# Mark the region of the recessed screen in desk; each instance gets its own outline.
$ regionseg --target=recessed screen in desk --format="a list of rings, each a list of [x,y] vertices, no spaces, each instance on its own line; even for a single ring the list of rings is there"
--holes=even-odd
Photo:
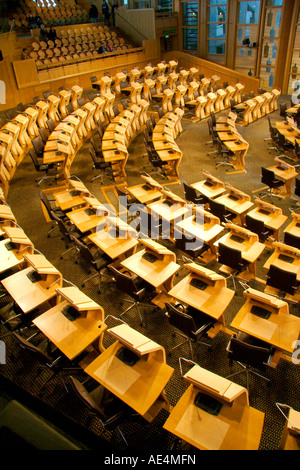
[[[148,252],[145,252],[142,256],[142,258],[150,262],[150,263],[154,263],[158,259],[156,255],[152,253]]]
[[[5,246],[8,251],[11,251],[15,249],[16,247],[16,246],[13,242],[9,241],[6,244],[5,242]]]
[[[163,204],[168,205],[166,206],[170,207],[174,205],[174,202],[169,200],[165,200]]]
[[[220,412],[223,404],[216,399],[210,396],[200,392],[196,395],[194,402],[194,404],[198,407],[211,414],[217,416]]]
[[[94,211],[90,208],[89,208],[85,210],[85,213],[88,215],[93,215],[94,213]]]
[[[27,272],[27,276],[32,283],[35,283],[41,281],[41,275],[35,270],[33,270],[28,273]]]
[[[211,187],[217,184],[210,181],[205,181],[204,184],[205,185],[209,187]]]
[[[259,212],[265,215],[269,215],[270,213],[271,212],[265,209],[260,208],[258,211]]]
[[[130,350],[124,347],[121,347],[118,352],[117,351],[116,357],[126,364],[126,365],[133,366],[139,361],[140,357],[136,354]]]
[[[65,307],[62,310],[63,315],[71,321],[73,321],[80,317],[80,314],[77,309],[69,305]]]
[[[244,242],[244,238],[235,234],[234,234],[230,236],[230,239],[234,241],[239,243],[243,243]]]
[[[293,263],[294,259],[293,257],[288,255],[282,254],[281,253],[278,257],[278,259],[289,263]]]
[[[240,199],[241,198],[233,194],[231,194],[227,197],[230,199],[236,201]]]
[[[145,184],[145,185],[142,186],[142,190],[143,189],[146,191],[150,191],[152,188],[149,186]]]
[[[77,191],[75,190],[71,190],[73,191],[70,191],[71,196],[73,196],[73,197],[77,195]]]
[[[190,281],[190,285],[196,288],[201,290],[205,290],[207,286],[207,284],[203,281],[202,280],[197,278],[194,278]]]
[[[271,313],[271,312],[259,306],[253,305],[251,308],[250,312],[262,318],[267,319],[270,317]]]
[[[300,222],[297,222],[296,225],[296,227],[300,227]]]

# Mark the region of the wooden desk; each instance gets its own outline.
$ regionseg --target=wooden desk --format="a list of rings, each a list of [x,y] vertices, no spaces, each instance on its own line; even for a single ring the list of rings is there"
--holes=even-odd
[[[257,220],[264,221],[265,227],[273,231],[272,237],[277,241],[279,241],[279,230],[287,220],[287,216],[282,214],[282,209],[264,201],[259,199],[256,199],[255,203],[259,205],[246,214],[250,216]]]
[[[173,287],[169,292],[170,296],[206,314],[215,319],[218,323],[208,332],[208,336],[213,337],[219,332],[222,327],[225,327],[225,322],[224,313],[235,294],[235,292],[226,286],[226,279],[222,276],[204,267],[192,262],[184,265],[184,268],[188,270],[189,274]],[[203,290],[198,289],[190,284],[192,279],[199,279],[207,283],[207,287]]]
[[[290,197],[292,193],[292,184],[295,178],[298,174],[294,166],[287,164],[287,163],[277,159],[278,164],[267,168],[274,172],[276,178],[277,178],[285,182],[283,187],[279,188],[278,193],[283,197]]]
[[[233,152],[234,154],[235,160],[230,161],[234,166],[237,171],[242,172],[246,172],[245,165],[245,158],[249,148],[249,143],[239,138],[240,139],[234,140],[225,140],[223,143],[227,149]]]
[[[264,422],[264,413],[249,406],[249,402],[247,389],[196,365],[184,375],[184,380],[190,384],[186,391],[177,403],[163,427],[170,432],[197,448],[203,450],[258,450]],[[219,400],[223,405],[217,417],[194,405],[194,401],[199,391]]]
[[[216,249],[214,243],[219,235],[224,229],[224,227],[220,225],[220,220],[214,216],[210,213],[198,207],[193,209],[194,214],[190,217],[185,217],[182,221],[175,223],[175,228],[182,230],[185,234],[189,234],[198,239],[201,240],[209,246],[211,254],[211,257],[206,254],[208,253],[203,253],[202,258],[208,262],[209,261],[216,257]]]
[[[273,359],[272,368],[276,366],[283,352],[293,353],[294,350],[293,343],[298,340],[300,333],[300,318],[289,313],[289,307],[287,303],[271,295],[250,288],[243,292],[244,297],[246,297],[246,301],[233,320],[230,326],[274,346],[278,351]],[[270,312],[269,319],[263,318],[251,312],[252,306],[259,306]]]
[[[58,207],[60,207],[62,211],[67,211],[79,206],[85,205],[85,201],[81,195],[75,190],[70,189],[72,190],[71,191],[67,189],[66,191],[54,193],[54,198],[56,203]]]
[[[165,394],[164,389],[175,370],[166,364],[164,348],[128,326],[124,324],[108,330],[107,333],[112,335],[117,340],[111,345],[86,368],[85,372],[119,398],[147,420],[151,422],[161,409],[164,408],[170,411],[170,406]],[[127,365],[117,357],[117,353],[123,347],[130,350],[139,355],[139,359],[134,366]]]
[[[147,208],[152,212],[158,215],[162,219],[166,220],[170,224],[174,223],[176,219],[182,219],[183,217],[188,211],[187,202],[180,198],[177,198],[175,194],[167,191],[161,190],[162,196],[166,196],[164,198],[158,201],[153,202],[147,205]]]
[[[163,196],[160,190],[164,188],[152,178],[149,176],[141,175],[141,177],[144,181],[144,183],[131,187],[127,188],[127,189],[131,196],[135,198],[142,204],[146,204],[146,205],[163,197]]]
[[[204,196],[209,199],[215,199],[226,191],[225,187],[225,183],[209,174],[204,173],[205,179],[201,181],[191,184],[192,187],[198,191]]]
[[[90,208],[86,206],[87,207],[76,209],[66,214],[73,224],[83,233],[91,231],[96,230],[97,226],[104,220],[104,215],[97,215],[95,209],[93,214],[89,215]]]
[[[297,272],[300,268],[300,251],[296,248],[286,244],[279,242],[274,242],[273,245],[274,251],[271,255],[266,261],[263,267],[268,270],[272,264],[276,263],[277,266],[283,269],[288,271],[296,269]],[[285,261],[283,258],[287,256],[289,259],[289,261]],[[300,280],[300,272],[298,276],[298,273],[296,278]]]
[[[24,257],[27,263],[27,267],[20,271],[2,280],[2,284],[24,313],[28,313],[30,312],[44,303],[56,297],[56,288],[61,287],[62,283],[62,274],[42,255],[33,254],[31,255],[25,255]],[[36,271],[41,276],[41,280],[37,282],[31,282],[27,275],[32,271]]]
[[[258,242],[258,235],[253,233],[248,230],[233,224],[226,224],[226,226],[230,231],[225,235],[215,242],[216,247],[221,243],[238,250],[242,251],[242,259],[250,263],[246,270],[242,273],[242,277],[249,280],[255,277],[256,273],[256,262],[258,258],[261,254],[265,248],[265,244]],[[235,241],[235,236],[241,237],[241,241]],[[226,266],[220,268],[226,272]]]
[[[124,260],[122,259],[129,257],[135,253],[138,245],[137,235],[136,231],[126,224],[122,222],[117,218],[107,217],[107,224],[105,228],[88,236],[89,240],[90,240],[113,260],[118,259]]]
[[[159,291],[168,292],[173,286],[173,281],[175,274],[181,267],[176,262],[176,257],[174,253],[151,239],[139,239],[139,242],[144,248],[125,260],[121,262],[121,265],[137,275],[153,286]],[[146,260],[143,256],[146,252],[146,251],[154,254],[157,256],[157,260],[153,262]]]
[[[292,216],[292,220],[289,224],[284,230],[284,232],[287,232],[296,237],[299,237],[300,239],[300,214],[294,212],[290,215]]]
[[[55,344],[60,351],[71,360],[79,355],[99,338],[99,349],[103,352],[102,339],[103,334],[107,327],[104,321],[104,311],[102,307],[93,301],[76,287],[66,287],[64,288],[56,289],[57,294],[62,297],[62,301],[52,308],[34,319],[33,322],[45,335],[49,340]],[[72,322],[64,315],[63,310],[69,306],[75,308],[78,312],[81,315]]]
[[[251,200],[249,195],[239,190],[228,185],[226,185],[226,190],[229,191],[214,200],[219,203],[224,205],[230,211],[237,215],[236,221],[242,225],[244,225],[245,219],[245,215],[254,204]]]
[[[290,408],[287,413],[287,418],[280,443],[279,450],[300,450],[300,432],[299,434],[300,426],[300,413],[295,410]],[[285,415],[287,410],[284,410]]]
[[[6,204],[0,204],[0,221],[1,225],[11,225],[11,221],[17,222],[16,221],[16,219],[10,207]]]
[[[2,233],[6,238],[0,241],[0,259],[1,263],[0,268],[0,272],[2,273],[12,268],[20,265],[24,260],[24,256],[27,254],[32,254],[34,250],[33,244],[22,229],[18,227],[3,226]],[[13,246],[9,247],[11,243]]]

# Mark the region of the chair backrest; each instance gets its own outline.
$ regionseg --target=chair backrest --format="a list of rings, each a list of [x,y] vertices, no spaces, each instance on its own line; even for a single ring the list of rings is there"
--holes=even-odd
[[[222,243],[219,243],[218,248],[218,252],[219,256],[218,258],[218,262],[238,271],[243,268],[242,256],[242,252],[239,250],[228,246]]]
[[[283,270],[275,265],[271,263],[267,276],[266,284],[270,286],[278,289],[281,291],[294,295],[296,290],[298,286],[297,277],[297,273]]]
[[[45,146],[40,136],[36,136],[32,141],[32,144],[37,156],[42,156],[44,150],[44,146]]]
[[[195,202],[197,198],[197,193],[195,189],[196,188],[194,188],[186,183],[187,182],[183,182],[183,185],[185,196],[186,201],[191,202]]]
[[[47,129],[43,128],[39,128],[39,130],[40,136],[44,144],[46,143],[49,137],[50,133],[51,132]]]
[[[72,113],[74,110],[74,108],[71,102],[66,106],[66,108],[68,115]]]
[[[225,221],[226,209],[225,205],[216,201],[212,199],[209,199],[209,204],[210,210],[212,213],[214,215],[219,218],[221,222],[223,222]]]
[[[260,236],[261,235],[265,232],[265,225],[263,221],[252,217],[250,215],[246,214],[246,228]]]
[[[60,232],[63,236],[66,241],[69,242],[70,242],[70,237],[69,232],[66,226],[62,220],[51,210],[50,211],[50,215],[52,219],[56,221]]]
[[[298,249],[300,249],[300,237],[298,237],[288,232],[284,232],[284,244],[286,244],[294,247]]]
[[[75,395],[91,410],[95,411],[99,416],[101,418],[105,421],[106,417],[104,411],[99,407],[91,395],[87,390],[82,383],[80,383],[77,379],[72,376],[69,376],[68,379],[67,388]],[[103,393],[104,391],[104,386],[103,388]]]
[[[50,132],[54,131],[56,126],[55,125],[54,121],[52,119],[48,119],[46,122],[46,124]]]
[[[245,365],[247,365],[261,370],[265,370],[270,354],[270,347],[267,345],[264,347],[251,344],[241,340],[233,336],[230,341],[228,349],[228,357],[232,360],[238,361]]]
[[[74,240],[74,243],[77,247],[83,260],[84,261],[89,265],[91,265],[95,258],[94,257],[91,251],[85,243],[74,237],[73,242]]]
[[[40,190],[39,195],[40,200],[43,205],[45,208],[50,218],[52,219],[51,212],[52,212],[52,208],[49,201],[47,197],[43,192],[44,191]]]
[[[120,113],[120,111],[118,106],[117,104],[113,106],[113,113],[115,117]]]
[[[171,325],[178,329],[189,337],[192,337],[192,332],[195,332],[197,328],[193,317],[185,313],[177,308],[174,304],[168,302],[164,302],[166,307],[168,315],[168,320]]]
[[[267,185],[267,186],[272,187],[273,183],[275,179],[275,175],[273,171],[263,167],[261,167],[261,182]]]
[[[111,271],[116,283],[117,288],[131,296],[135,297],[134,296],[137,290],[136,284],[135,282],[136,276],[132,276],[128,273],[122,272],[117,269],[113,266],[109,266],[109,270]]]
[[[37,156],[34,150],[32,149],[29,150],[29,154],[31,158],[31,159],[36,170],[39,171],[40,167]]]
[[[51,94],[52,93],[48,90],[46,91],[45,92],[44,90],[43,95],[46,100]]]
[[[22,347],[37,358],[40,362],[45,363],[51,363],[53,359],[51,359],[53,358],[37,346],[34,345],[24,338],[18,334],[14,332],[13,331],[13,335],[21,347]]]

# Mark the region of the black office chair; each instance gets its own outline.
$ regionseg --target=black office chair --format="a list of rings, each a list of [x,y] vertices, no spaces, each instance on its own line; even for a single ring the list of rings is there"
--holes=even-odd
[[[39,129],[39,133],[44,145],[45,145],[48,140],[49,136],[50,136],[50,132],[49,129],[43,128],[44,127],[40,128]]]
[[[116,117],[120,114],[120,110],[117,104],[115,104],[112,109],[113,113],[113,116]]]
[[[53,120],[52,119],[48,119],[46,122],[47,127],[50,133],[54,131],[56,127],[56,126]]]
[[[98,249],[92,250],[93,249],[84,242],[84,241],[79,239],[79,237],[75,237],[73,240],[75,248],[76,248],[79,255],[79,257],[77,257],[75,262],[78,263],[79,258],[85,269],[87,269],[90,274],[92,270],[95,270],[96,272],[92,274],[82,282],[81,286],[85,287],[86,283],[98,276],[99,278],[98,293],[101,294],[101,284],[102,278],[106,276],[102,271],[107,268],[112,261],[110,257],[105,254],[102,250]],[[70,235],[72,239],[72,232]]]
[[[30,149],[29,154],[36,171],[38,172],[42,172],[43,176],[40,178],[36,178],[35,181],[39,186],[43,181],[50,179],[56,179],[57,174],[56,171],[54,175],[50,175],[48,174],[49,170],[54,168],[54,164],[44,164],[42,158],[38,158],[36,155],[35,151],[32,149]]]
[[[174,226],[174,240],[175,248],[180,251],[184,253],[184,255],[182,258],[184,262],[191,262],[192,259],[194,261],[209,249],[209,246],[199,239],[194,236],[191,236],[178,229]]]
[[[279,157],[284,157],[284,155],[282,155],[282,151],[279,146],[279,133],[275,126],[272,125],[270,117],[269,116],[267,117],[268,121],[269,131],[270,137],[264,139],[264,141],[268,141],[271,140],[273,145],[269,147],[268,146],[268,150],[274,150],[278,152],[280,154]]]
[[[284,182],[280,180],[275,177],[274,171],[268,169],[263,167],[261,167],[262,174],[261,175],[261,182],[266,185],[268,188],[267,192],[260,193],[259,197],[262,199],[265,197],[270,196],[272,201],[272,197],[277,197],[281,198],[283,197],[277,194],[274,194],[274,189],[278,189],[284,185]]]
[[[74,108],[72,103],[70,101],[66,107],[67,113],[69,116],[73,111],[74,113]]]
[[[60,255],[60,259],[63,259],[63,256],[76,248],[74,244],[74,239],[77,238],[81,238],[82,234],[77,230],[76,226],[72,224],[69,220],[62,220],[64,219],[58,217],[54,211],[50,211],[51,217],[53,221],[55,221],[62,236],[62,240],[65,242],[66,250]]]
[[[223,224],[228,223],[232,221],[236,218],[236,214],[227,210],[225,205],[213,199],[209,199],[208,201],[210,210],[212,214],[219,218],[220,222]]]
[[[220,161],[216,161],[215,164],[216,168],[220,167],[221,166],[228,166],[232,168],[235,168],[233,163],[232,162],[232,158],[234,158],[234,153],[223,145],[223,143],[218,137],[216,141],[217,151],[217,155],[221,157],[223,159]]]
[[[217,145],[218,139],[219,141],[218,135],[216,131],[214,126],[212,117],[209,117],[207,121],[208,128],[210,137],[211,137],[211,140],[206,142],[206,144],[211,144],[216,147]],[[214,150],[214,151],[207,153],[207,155],[210,155],[218,152],[218,150]]]
[[[192,342],[205,345],[211,348],[211,344],[201,341],[201,338],[206,337],[209,330],[213,327],[215,320],[202,312],[191,308],[185,308],[180,304],[176,305],[170,302],[164,302],[167,310],[166,315],[170,324],[175,328],[174,336],[178,335],[185,339],[180,343],[169,349],[169,355],[174,350],[186,344],[189,345],[192,361],[193,360],[194,354]]]
[[[284,244],[286,244],[294,247],[300,250],[300,238],[288,232],[284,232]]]
[[[88,410],[88,417],[87,426],[90,427],[92,423],[93,417],[97,417],[103,427],[103,429],[100,435],[106,430],[111,431],[117,429],[125,444],[128,445],[126,438],[120,428],[122,424],[127,422],[138,416],[134,411],[134,410],[127,405],[104,387],[100,385],[95,388],[91,391],[88,391],[84,384],[74,377],[70,375],[65,383],[67,391],[77,397]]]
[[[45,216],[49,218],[52,222],[52,226],[47,235],[48,239],[50,237],[50,233],[59,227],[58,226],[56,220],[57,219],[52,218],[52,212],[54,212],[56,216],[57,217],[61,219],[67,220],[67,217],[65,213],[59,208],[54,206],[54,199],[49,199],[45,193],[41,190],[40,191],[39,196],[42,208],[45,214]]]
[[[26,338],[19,334],[14,332],[12,334],[20,348],[28,353],[40,363],[38,373],[40,373],[46,369],[51,371],[52,373],[43,383],[38,392],[38,395],[41,396],[45,386],[64,370],[82,370],[81,368],[77,367],[70,362],[51,341],[47,338],[39,331],[27,338]],[[13,356],[17,353],[13,352]]]
[[[100,184],[104,184],[104,173],[105,173],[107,169],[111,168],[111,167],[110,163],[105,162],[103,155],[103,153],[101,157],[100,153],[96,154],[95,150],[93,145],[90,145],[88,149],[90,155],[93,162],[93,170],[97,169],[102,171],[99,174],[92,177],[91,182],[93,182],[97,179],[100,178]]]
[[[299,282],[297,280],[297,274],[294,272],[284,270],[273,264],[271,264],[267,276],[266,285],[276,289],[279,297],[283,297],[287,294],[294,296],[297,291],[299,286]],[[269,288],[266,288],[266,292],[268,292]]]
[[[245,220],[247,229],[254,233],[256,233],[259,237],[259,241],[263,243],[274,234],[273,230],[269,229],[266,228],[264,222],[261,220],[254,218],[246,213],[246,218]]]
[[[163,170],[164,167],[168,165],[168,162],[163,161],[159,156],[155,150],[153,149],[148,145],[147,144],[146,148],[149,164],[154,168],[158,170],[148,173],[150,175],[158,174],[159,175],[163,178],[165,177],[165,173]]]
[[[52,92],[51,94],[51,91],[47,90],[48,91],[44,91],[43,94],[44,99],[47,99],[50,95],[51,97]]]
[[[271,345],[244,333],[240,332],[232,336],[227,346],[227,351],[228,357],[231,363],[234,361],[238,363],[243,369],[226,377],[227,379],[231,379],[242,374],[246,374],[246,387],[249,392],[249,380],[250,374],[254,375],[268,382],[271,380],[259,373],[255,370],[266,371],[268,365],[270,365],[273,356],[275,352],[275,348]]]
[[[182,182],[185,195],[185,198],[187,202],[191,202],[191,203],[204,205],[207,201],[207,198],[196,191],[197,190],[187,183],[183,181],[184,182]]]
[[[286,115],[287,107],[287,103],[280,103],[279,106],[279,112],[281,117],[286,118],[287,114]]]
[[[18,112],[17,110],[11,110],[13,109],[5,111],[5,116],[8,121],[12,120],[17,116]]]
[[[218,243],[218,262],[226,267],[225,270],[230,273],[227,279],[232,278],[234,289],[236,291],[236,278],[240,276],[242,272],[246,270],[249,265],[248,261],[243,260],[242,255],[242,251],[233,248],[226,245],[222,243]],[[245,289],[245,283],[239,280],[238,281]],[[222,272],[222,267],[220,269]]]
[[[136,227],[137,233],[138,231],[139,238],[143,239],[150,238],[155,240],[161,237],[162,231],[162,223],[160,218],[158,214],[148,211],[147,206],[139,204],[139,207],[137,217],[138,218]]]
[[[133,308],[136,307],[142,326],[143,322],[142,314],[140,307],[151,307],[156,308],[154,304],[151,304],[151,300],[156,294],[155,288],[151,285],[136,275],[128,272],[129,271],[122,271],[122,268],[118,269],[116,266],[110,265],[109,270],[111,273],[116,284],[116,288],[121,291],[128,295],[132,300],[123,299],[123,302],[129,302],[131,305],[124,311],[118,314],[118,317],[122,318],[121,317],[128,312]]]
[[[119,208],[124,208],[126,212],[126,210],[130,209],[130,207],[134,204],[138,204],[139,202],[136,198],[131,196],[129,192],[125,189],[127,188],[122,189],[118,186],[116,185],[115,187],[117,194],[119,202]],[[121,209],[120,211],[119,209],[119,213],[123,210]]]
[[[41,158],[43,157],[44,149],[45,145],[42,140],[41,137],[38,136],[33,139],[32,140],[32,144],[37,157],[37,158]]]

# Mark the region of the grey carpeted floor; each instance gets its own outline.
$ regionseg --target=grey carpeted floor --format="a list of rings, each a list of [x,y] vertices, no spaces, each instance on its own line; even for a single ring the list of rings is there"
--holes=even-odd
[[[209,139],[207,120],[195,124],[183,118],[183,133],[177,138],[177,142],[183,153],[180,171],[182,178],[190,184],[202,179],[201,169],[207,169],[214,175],[253,196],[251,192],[262,187],[260,180],[261,166],[269,166],[273,164],[275,153],[268,153],[269,142],[263,140],[269,136],[267,117],[265,117],[246,127],[239,127],[240,134],[251,144],[246,159],[247,174],[227,174],[224,167],[215,168],[215,160],[213,156],[208,156],[207,152],[213,150],[206,143]],[[39,197],[39,189],[35,183],[36,173],[28,154],[19,166],[11,184],[8,199],[19,224],[25,231],[34,244],[62,273],[64,278],[81,287],[82,280],[88,275],[81,266],[74,263],[74,254],[67,255],[62,261],[59,256],[66,248],[57,231],[47,238],[47,232],[50,228],[43,217]],[[280,361],[276,369],[268,370],[267,374],[271,381],[271,386],[267,386],[264,382],[255,378],[251,379],[249,396],[251,405],[265,413],[265,422],[261,440],[260,449],[274,450],[278,447],[285,420],[276,407],[276,402],[285,403],[299,410],[299,367],[287,361]],[[163,410],[152,424],[130,424],[124,428],[130,447],[153,452],[166,451],[171,448],[175,438],[162,428],[167,415]],[[37,365],[20,351],[12,355],[15,344],[10,336],[6,340],[8,353],[7,365],[0,370],[3,374],[12,378],[19,385],[35,395],[41,379],[35,379]],[[133,311],[122,318],[129,324],[165,347],[167,352],[174,341],[172,330],[169,326],[163,310],[154,312],[150,309],[143,311],[148,320],[146,326],[140,327],[137,315]],[[225,377],[231,372],[226,353],[226,347],[230,336],[220,333],[213,341],[211,350],[202,345],[196,348],[196,360],[199,365]],[[75,399],[71,399],[60,381],[56,380],[49,384],[42,400],[83,424],[87,425],[87,414]],[[113,283],[105,280],[101,294],[97,294],[97,281],[95,280],[85,285],[84,292],[104,307],[106,317],[110,314],[116,316],[121,311],[124,295],[117,291]],[[72,174],[77,175],[100,201],[105,202],[99,179],[92,183],[92,163],[85,144],[78,153],[72,167]],[[132,142],[129,148],[130,156],[126,167],[127,177],[127,185],[131,186],[140,182],[139,170],[148,163],[141,133]],[[167,356],[167,361],[174,369],[174,373],[166,389],[166,394],[174,406],[187,387],[180,375],[178,359],[182,357],[189,357],[188,349],[184,347]],[[230,326],[232,320],[244,302],[242,287],[238,287],[237,293],[225,313],[226,325]],[[265,279],[266,273],[263,265],[271,252],[266,249],[258,261],[257,277]],[[295,201],[291,199],[281,200],[276,199],[276,203],[289,218],[283,228],[291,221],[289,206]],[[105,431],[105,437],[121,447],[122,443],[117,434]],[[103,430],[96,417],[91,424],[91,429],[98,434]],[[176,184],[169,187],[178,195],[184,196],[182,185]],[[263,291],[263,285],[255,281],[251,281],[250,286]],[[219,263],[215,261],[207,266],[218,272]],[[270,116],[272,121],[280,119],[278,110]],[[104,186],[109,186],[115,183],[109,178],[105,177]],[[245,385],[244,377],[240,376],[235,379],[240,385]],[[290,312],[299,316],[298,307],[291,307]],[[186,274],[182,269],[175,282]],[[169,248],[174,249],[170,241],[163,240]],[[289,102],[289,97],[281,97],[281,101]],[[109,338],[105,337],[104,345],[109,344]],[[238,366],[234,365],[233,370],[237,370]],[[164,185],[169,183],[163,179]]]

